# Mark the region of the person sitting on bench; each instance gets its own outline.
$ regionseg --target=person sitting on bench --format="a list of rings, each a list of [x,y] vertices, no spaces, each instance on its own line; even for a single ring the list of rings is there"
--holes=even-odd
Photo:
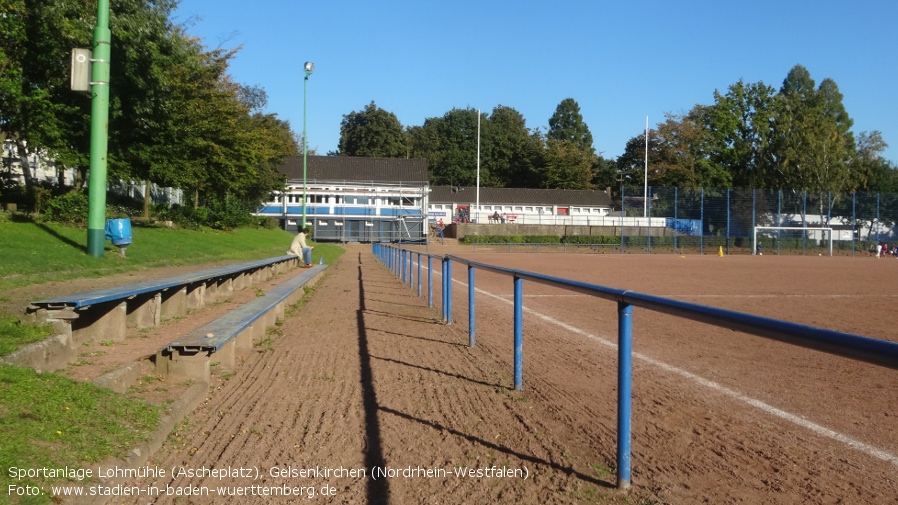
[[[313,247],[308,246],[306,242],[306,237],[310,232],[309,228],[305,227],[295,236],[291,243],[290,248],[287,252],[288,255],[294,255],[303,259],[304,264],[304,268],[312,268],[312,251]]]

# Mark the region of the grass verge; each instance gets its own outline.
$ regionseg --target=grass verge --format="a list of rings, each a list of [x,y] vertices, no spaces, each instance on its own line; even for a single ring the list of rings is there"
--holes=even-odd
[[[67,483],[66,479],[50,478],[41,469],[73,468],[80,469],[106,459],[111,455],[121,455],[141,441],[146,440],[158,422],[161,408],[128,398],[86,383],[79,383],[54,374],[39,374],[31,369],[0,364],[0,432],[5,434],[0,446],[0,467],[4,468],[0,480],[0,489],[9,490],[11,484],[21,489],[39,489],[42,493],[20,496],[15,493],[0,493],[0,503],[17,503],[40,504],[52,502],[50,485]],[[23,471],[28,473],[20,481],[16,476]]]
[[[0,222],[0,293],[22,286],[79,278],[91,278],[144,269],[229,261],[243,261],[284,255],[294,235],[279,229],[244,228],[231,231],[203,230],[187,230],[136,226],[132,228],[133,242],[126,250],[126,258],[107,241],[103,257],[97,258],[86,254],[86,230],[49,223],[13,220]],[[315,248],[315,261],[322,253],[328,263],[336,246]]]
[[[23,345],[43,340],[53,335],[53,328],[49,325],[42,325],[38,326],[23,324],[17,317],[6,314],[0,314],[0,357],[9,354]]]
[[[0,487],[8,492],[0,493],[0,504],[44,504],[54,502],[49,486],[67,481],[40,476],[15,479],[10,469],[27,470],[70,468],[77,470],[112,457],[122,457],[139,442],[146,439],[157,424],[162,408],[51,373],[39,374],[32,369],[0,365],[0,446]],[[281,230],[261,229],[241,229],[229,232],[210,230],[183,230],[149,227],[132,227],[133,243],[126,250],[127,258],[108,243],[102,258],[96,258],[86,255],[86,230],[24,219],[0,220],[0,294],[0,301],[9,301],[8,291],[24,286],[82,278],[96,278],[114,274],[162,267],[245,261],[284,255],[294,235]],[[52,336],[51,327],[23,325],[16,315],[0,313],[0,357],[26,344]],[[326,264],[333,264],[343,251],[341,247],[331,244],[317,244],[314,253],[315,264],[322,256]],[[23,497],[9,491],[11,486],[39,488],[40,494]]]

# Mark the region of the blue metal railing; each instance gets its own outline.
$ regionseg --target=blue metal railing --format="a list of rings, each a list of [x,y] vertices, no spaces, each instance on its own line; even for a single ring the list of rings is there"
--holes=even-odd
[[[632,329],[633,307],[638,307],[804,347],[898,370],[898,343],[830,330],[650,295],[530,272],[523,271],[472,261],[453,255],[439,255],[410,250],[386,244],[373,244],[374,254],[398,276],[411,287],[413,282],[411,275],[406,278],[406,260],[410,274],[416,254],[419,271],[417,279],[419,296],[422,282],[420,271],[422,258],[426,256],[428,263],[428,306],[432,306],[432,261],[435,257],[442,262],[442,316],[446,324],[452,324],[452,262],[468,265],[469,346],[475,347],[475,270],[479,269],[512,276],[514,288],[514,389],[521,390],[523,386],[523,280],[527,280],[577,292],[616,302],[618,311],[618,412],[617,485],[624,490],[630,486],[631,395],[632,387]]]

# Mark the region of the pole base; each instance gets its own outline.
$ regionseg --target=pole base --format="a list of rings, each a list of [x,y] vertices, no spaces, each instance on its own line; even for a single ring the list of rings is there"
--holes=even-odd
[[[104,256],[105,238],[105,229],[88,229],[87,244],[87,253],[91,256],[100,258]]]

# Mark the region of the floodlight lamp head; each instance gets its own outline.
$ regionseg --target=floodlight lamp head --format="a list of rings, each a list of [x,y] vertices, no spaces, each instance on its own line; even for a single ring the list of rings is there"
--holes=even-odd
[[[304,67],[305,72],[307,77],[313,73],[314,71],[314,64],[311,62],[305,62]]]

